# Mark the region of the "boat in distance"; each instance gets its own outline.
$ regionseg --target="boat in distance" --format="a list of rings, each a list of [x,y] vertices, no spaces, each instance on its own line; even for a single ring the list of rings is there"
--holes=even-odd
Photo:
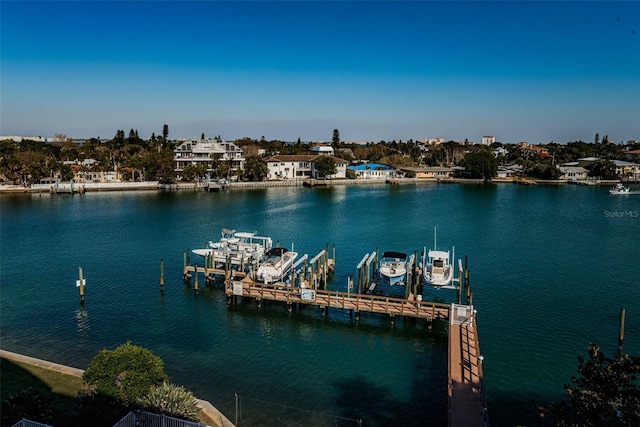
[[[256,273],[257,280],[267,284],[279,281],[290,271],[298,254],[297,252],[289,251],[285,248],[277,247],[269,250],[266,254],[263,261],[259,266]]]
[[[632,191],[631,192],[630,187],[625,186],[621,183],[617,183],[616,186],[609,189],[609,194],[616,195],[625,195],[640,194],[640,191]]]
[[[406,283],[407,267],[407,253],[389,251],[382,254],[380,263],[379,272],[382,280],[391,285],[403,285]]]

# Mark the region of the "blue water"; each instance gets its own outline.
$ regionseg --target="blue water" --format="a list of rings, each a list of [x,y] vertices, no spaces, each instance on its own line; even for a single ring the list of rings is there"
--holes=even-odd
[[[537,416],[535,404],[559,399],[577,366],[576,356],[593,340],[609,355],[617,349],[619,309],[626,307],[625,351],[640,355],[640,302],[639,276],[640,196],[610,196],[605,188],[576,186],[456,185],[421,184],[392,186],[380,185],[325,188],[275,188],[208,193],[200,192],[161,192],[88,193],[82,196],[8,195],[0,196],[0,345],[4,349],[83,368],[101,348],[112,348],[128,340],[150,349],[164,360],[169,378],[211,402],[234,421],[236,410],[234,392],[242,396],[241,425],[335,425],[335,419],[321,414],[364,420],[366,426],[405,425],[446,425],[446,328],[413,321],[397,321],[393,328],[384,316],[364,315],[358,324],[345,312],[333,311],[324,319],[318,309],[306,308],[291,314],[278,304],[227,306],[221,289],[203,289],[197,297],[181,280],[183,252],[217,238],[222,228],[256,231],[310,256],[335,243],[337,270],[330,287],[343,290],[363,255],[376,249],[413,253],[432,246],[435,226],[440,250],[455,246],[456,256],[468,256],[485,373],[485,383],[492,425],[534,424]],[[78,266],[87,280],[85,308],[81,310],[77,288]],[[428,290],[425,297],[454,301],[456,292]],[[165,287],[161,295],[159,283],[160,259],[164,259]],[[287,408],[258,401],[278,402]]]

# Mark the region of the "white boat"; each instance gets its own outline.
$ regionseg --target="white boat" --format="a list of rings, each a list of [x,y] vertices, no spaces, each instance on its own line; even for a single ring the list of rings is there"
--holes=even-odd
[[[453,261],[450,251],[443,251],[435,249],[436,245],[435,228],[434,231],[434,249],[427,251],[425,246],[423,256],[423,277],[426,283],[432,286],[446,286],[450,284],[453,278],[454,272]]]
[[[427,284],[434,286],[446,286],[450,284],[453,278],[454,269],[452,265],[449,251],[429,250],[426,255],[427,259],[423,262],[424,268],[423,276]]]
[[[383,252],[380,263],[379,272],[382,280],[392,285],[403,285],[406,283],[407,267],[407,254],[399,252],[393,252]]]
[[[257,236],[254,232],[236,232],[236,230],[227,229],[223,229],[221,233],[221,239],[217,242],[210,241],[205,249],[197,249],[193,250],[194,253],[203,256],[213,256],[216,263],[224,263],[229,259],[233,265],[247,264],[258,263],[272,246],[272,239],[268,237]]]
[[[608,193],[616,195],[619,194],[630,194],[630,189],[629,187],[625,187],[622,183],[617,183],[616,186],[610,189]]]
[[[278,247],[270,249],[266,254],[264,261],[259,266],[256,273],[257,280],[266,283],[272,283],[282,279],[290,270],[292,268],[294,261],[298,254],[283,248]]]

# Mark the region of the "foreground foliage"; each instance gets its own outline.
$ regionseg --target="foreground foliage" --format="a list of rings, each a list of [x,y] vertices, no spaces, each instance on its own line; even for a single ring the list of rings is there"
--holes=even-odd
[[[568,395],[566,401],[554,405],[548,408],[543,408],[543,416],[559,426],[640,426],[640,384],[637,376],[640,371],[640,356],[618,355],[613,358],[606,357],[596,344],[591,343],[587,348],[588,360],[582,355],[578,356],[578,371],[580,376],[571,378],[571,384],[565,385],[565,389]]]
[[[1,418],[3,426],[9,426],[23,419],[23,418],[43,423],[47,423],[53,420],[53,398],[48,390],[41,388],[34,388],[30,387],[19,391],[6,397],[2,402]]]
[[[172,417],[184,419],[197,422],[199,409],[196,398],[191,392],[186,390],[184,387],[164,382],[163,384],[152,388],[151,391],[137,400],[138,406],[147,411],[167,415]]]

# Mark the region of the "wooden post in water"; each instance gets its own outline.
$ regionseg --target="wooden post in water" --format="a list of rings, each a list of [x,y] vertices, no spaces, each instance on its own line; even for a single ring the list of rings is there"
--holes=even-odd
[[[379,270],[379,258],[378,260],[379,254],[379,250],[377,247],[375,252],[374,267],[374,274],[377,274]]]
[[[328,288],[327,287],[327,273],[329,262],[328,263],[329,257],[329,246],[327,242],[326,246],[326,250],[325,253],[323,257],[324,265],[323,270],[323,274],[324,278],[323,279],[324,285],[324,289]]]
[[[621,308],[620,313],[619,335],[618,344],[618,357],[621,357],[623,352],[624,329],[625,317],[625,308]]]
[[[335,272],[336,260],[336,249],[335,242],[332,247],[332,254],[333,266]]]
[[[195,295],[198,295],[199,290],[198,279],[198,268],[197,264],[194,264],[194,289]]]
[[[160,290],[163,291],[164,285],[164,262],[162,258],[160,261]]]
[[[466,282],[466,289],[467,305],[472,305],[471,301],[472,290],[471,292],[469,278],[470,274],[468,270],[467,270],[465,275],[466,277],[465,284]]]
[[[76,283],[79,288],[80,296],[80,302],[83,307],[85,300],[84,291],[85,281],[83,278],[82,267],[79,267],[79,279]]]

